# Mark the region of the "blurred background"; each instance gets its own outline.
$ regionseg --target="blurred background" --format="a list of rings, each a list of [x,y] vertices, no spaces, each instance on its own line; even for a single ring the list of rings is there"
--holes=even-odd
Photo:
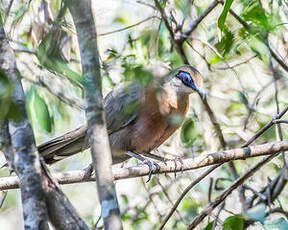
[[[287,23],[288,5],[285,0],[263,1],[261,6],[257,0],[248,1],[234,0],[231,9],[252,27],[248,33],[235,18],[228,13],[223,29],[218,26],[218,19],[223,9],[223,5],[219,4],[202,21],[184,44],[184,49],[190,63],[202,74],[209,103],[222,129],[228,148],[240,147],[286,105],[288,96],[287,74],[277,62],[271,58],[268,46],[265,42],[268,36],[269,46],[287,64],[288,46],[288,27]],[[76,35],[71,16],[68,11],[64,11],[60,0],[43,1],[0,0],[1,17],[5,19],[5,30],[15,54],[17,65],[26,94],[26,105],[29,118],[32,123],[37,145],[76,128],[85,123],[85,119],[80,58]],[[98,46],[102,65],[103,91],[105,96],[118,82],[136,79],[145,79],[148,67],[158,72],[161,68],[172,68],[182,65],[181,58],[172,46],[169,32],[152,0],[137,1],[131,0],[107,0],[105,1],[93,1],[98,39]],[[154,176],[149,183],[145,183],[147,178],[136,178],[116,181],[116,187],[123,217],[124,229],[156,229],[181,193],[204,169],[180,173]],[[179,157],[192,157],[222,149],[214,128],[198,96],[191,94],[189,111],[182,127],[163,145],[157,150],[159,154],[170,158]],[[227,164],[216,170],[190,191],[180,204],[178,210],[167,223],[166,229],[184,229],[206,204],[231,184],[231,174]],[[90,182],[60,186],[87,223],[93,227],[100,217],[100,210],[95,183]],[[214,1],[210,0],[171,0],[159,2],[164,6],[171,23],[182,25],[184,31]],[[0,229],[23,229],[20,195],[18,190],[10,190],[0,210]],[[283,166],[283,160],[280,155],[267,164],[246,182],[256,191],[263,187],[276,176]],[[56,163],[49,168],[53,172],[61,172],[82,169],[91,162],[89,151],[85,151]],[[229,216],[241,214],[241,205],[237,192],[233,192],[228,198],[218,220],[221,226]],[[263,143],[279,140],[277,129],[273,126],[259,138],[255,143]],[[240,176],[254,165],[260,158],[234,162]],[[285,211],[287,207],[288,192],[284,189],[270,208],[281,206]],[[218,213],[216,208],[212,215],[200,224],[198,229],[211,229],[208,225]],[[212,179],[225,178],[230,179],[221,181],[209,191]],[[265,221],[275,220],[284,216],[278,214],[266,217]],[[8,176],[9,172],[7,168],[0,168],[0,176]],[[131,158],[124,166],[137,165],[137,161]],[[263,229],[262,224],[258,222],[249,229]],[[283,138],[287,140],[287,130],[284,125],[282,130]],[[4,165],[5,159],[1,152],[0,163]],[[0,199],[6,194],[1,192]],[[96,226],[102,226],[100,221]]]

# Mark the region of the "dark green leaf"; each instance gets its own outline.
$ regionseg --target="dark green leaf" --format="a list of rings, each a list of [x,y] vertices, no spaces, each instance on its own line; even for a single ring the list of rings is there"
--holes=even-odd
[[[234,215],[236,216],[231,216],[225,219],[224,223],[223,224],[223,230],[242,230],[244,225],[243,218],[241,215]]]
[[[209,222],[203,230],[212,230],[213,229],[214,221],[210,222]]]
[[[246,213],[247,216],[253,220],[258,221],[263,224],[265,219],[265,215],[266,205],[264,204],[260,204],[258,205],[253,207],[249,209]]]
[[[8,78],[4,72],[0,70],[0,106],[1,110],[0,117],[0,125],[6,117],[7,113],[8,113],[11,102],[12,92],[12,86]]]
[[[218,26],[222,32],[225,28],[225,25],[224,24],[229,10],[233,2],[233,0],[225,0],[225,3],[222,11],[218,19]]]
[[[18,105],[13,102],[11,102],[10,105],[9,110],[7,116],[7,118],[13,120],[17,121],[21,116],[21,113]]]
[[[250,105],[249,104],[248,100],[245,94],[241,92],[238,92],[238,96],[241,102],[242,103],[246,106]]]
[[[268,19],[266,15],[265,9],[260,7],[259,2],[258,0],[251,0],[249,1],[244,1],[241,16],[246,22],[249,21],[257,25],[266,29],[269,29],[270,27]]]
[[[233,34],[227,27],[223,28],[223,35],[221,39],[215,46],[220,53],[224,56],[231,50],[233,43],[234,39],[234,35]]]
[[[26,107],[28,116],[33,126],[38,125],[43,129],[48,132],[51,132],[52,128],[52,124],[50,115],[47,104],[46,103],[42,97],[38,94],[34,87],[33,87],[28,91],[27,96]]]

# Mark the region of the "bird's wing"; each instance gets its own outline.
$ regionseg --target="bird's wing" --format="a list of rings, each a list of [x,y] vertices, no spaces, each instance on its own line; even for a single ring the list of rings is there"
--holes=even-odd
[[[106,113],[106,117],[108,133],[110,134],[116,131],[129,124],[136,119],[138,114],[137,112],[139,107],[143,103],[144,99],[144,88],[136,83],[130,83],[122,83],[117,86],[105,97],[104,102],[104,108]],[[38,150],[44,158],[46,162],[50,164],[60,160],[66,157],[74,154],[89,148],[89,143],[87,135],[87,124],[86,124],[75,130],[69,132],[59,137],[53,139],[49,141],[38,146]]]
[[[135,82],[124,82],[126,83],[121,83],[117,86],[105,97],[104,102],[104,106],[106,117],[107,129],[109,134],[113,133],[126,126],[136,119],[139,111],[144,102],[144,95],[145,91],[143,86]]]

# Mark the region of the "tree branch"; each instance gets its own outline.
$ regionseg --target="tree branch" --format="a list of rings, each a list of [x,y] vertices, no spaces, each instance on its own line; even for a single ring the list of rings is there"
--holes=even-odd
[[[85,81],[84,87],[86,107],[86,115],[88,126],[87,135],[88,133],[91,149],[91,153],[93,164],[96,173],[96,177],[98,195],[101,205],[101,213],[104,223],[105,230],[121,230],[122,226],[120,214],[112,172],[112,159],[109,142],[103,106],[102,83],[98,50],[97,45],[97,39],[95,22],[93,16],[91,0],[82,0],[80,3],[76,0],[67,0],[69,9],[73,19],[76,28],[78,41],[80,49],[80,53],[83,73]]]
[[[239,148],[223,151],[207,154],[203,154],[198,157],[192,158],[182,159],[182,163],[178,163],[174,161],[167,161],[165,165],[165,163],[159,163],[160,169],[159,173],[172,173],[179,172],[206,167],[212,165],[219,164],[227,162],[234,160],[242,160],[250,158],[255,157],[273,154],[288,150],[288,140],[284,140],[286,141],[273,142],[265,144],[252,146],[243,148]],[[67,184],[91,181],[95,180],[95,175],[93,174],[88,177],[85,169],[83,170],[79,170],[61,173],[56,173],[52,175],[59,184]],[[123,179],[139,177],[145,176],[149,174],[149,167],[146,165],[140,165],[132,167],[124,168],[113,168],[113,174],[114,180],[118,180]],[[17,177],[12,176],[10,177],[4,177],[0,178],[0,190],[14,189],[18,187],[18,182]]]
[[[33,132],[26,115],[25,106],[25,95],[20,80],[17,75],[16,65],[13,52],[10,46],[3,27],[0,20],[0,65],[1,77],[6,77],[12,85],[12,102],[16,105],[19,110],[19,118],[15,121],[4,122],[0,132],[5,154],[10,166],[12,166],[20,180],[22,207],[25,229],[39,229],[48,230],[48,212],[46,206],[44,188],[42,180],[39,157],[33,136]]]
[[[190,230],[195,229],[196,226],[208,215],[221,203],[237,188],[244,183],[244,181],[250,177],[260,168],[272,159],[278,155],[281,151],[280,151],[276,153],[273,153],[269,156],[266,157],[258,163],[246,173],[242,176],[237,179],[233,184],[218,196],[213,202],[209,203],[199,215],[194,218],[192,222],[188,227],[187,229]]]

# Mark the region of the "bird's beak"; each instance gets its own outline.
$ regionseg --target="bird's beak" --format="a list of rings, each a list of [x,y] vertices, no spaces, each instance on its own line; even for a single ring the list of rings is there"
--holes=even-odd
[[[202,99],[204,99],[206,95],[205,96],[205,92],[202,91],[196,87],[195,88],[196,91]]]

